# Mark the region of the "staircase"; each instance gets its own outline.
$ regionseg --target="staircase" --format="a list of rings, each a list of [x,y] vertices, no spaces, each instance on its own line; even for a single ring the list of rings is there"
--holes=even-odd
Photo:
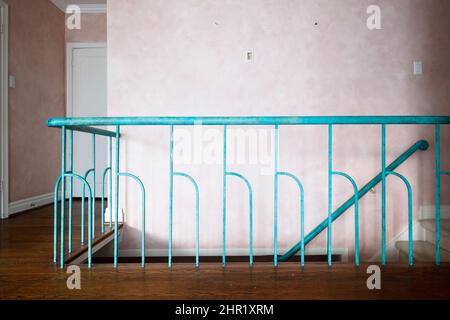
[[[419,219],[418,222],[425,234],[425,239],[413,241],[413,253],[414,261],[419,262],[431,262],[435,261],[435,256],[436,250],[435,246],[436,230],[436,220],[434,219],[424,218],[426,219]],[[441,262],[450,262],[450,219],[441,219],[440,225],[441,245]],[[396,241],[395,246],[399,253],[399,262],[408,262],[408,241]]]

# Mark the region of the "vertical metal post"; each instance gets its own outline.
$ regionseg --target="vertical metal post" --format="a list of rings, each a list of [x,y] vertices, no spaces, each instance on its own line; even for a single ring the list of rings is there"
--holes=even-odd
[[[174,127],[172,124],[170,127],[170,161],[169,168],[170,172],[169,185],[169,232],[168,255],[168,267],[172,269],[172,245],[173,223],[173,177],[174,173],[173,168],[173,141]]]
[[[225,124],[224,128],[223,149],[223,205],[222,228],[222,267],[225,268],[226,264],[226,200],[227,178],[227,127]]]
[[[114,268],[117,268],[118,262],[118,230],[119,208],[119,195],[120,161],[120,126],[116,126],[116,165],[115,174],[116,178],[115,201],[115,218],[114,241]]]
[[[408,191],[408,254],[409,266],[413,266],[413,216],[412,195],[412,191],[411,187],[408,183],[407,185]]]
[[[96,215],[95,211],[96,187],[96,136],[94,133],[92,136],[92,163],[94,171],[93,172],[93,177],[92,198],[92,239],[95,239],[95,215]]]
[[[301,195],[300,206],[300,210],[301,230],[301,266],[304,267],[305,263],[305,245],[304,226],[304,190],[302,184],[299,184]]]
[[[58,205],[59,201],[58,196],[59,186],[63,177],[59,176],[57,181],[55,185],[54,192],[54,232],[53,237],[54,235],[53,246],[53,261],[56,265],[57,261],[57,257],[58,253],[57,251],[58,223]]]
[[[68,245],[68,251],[70,255],[72,252],[72,219],[73,197],[73,187],[74,179],[72,175],[69,180],[69,224]],[[73,164],[74,160],[73,149],[73,130],[69,130],[69,150],[70,154],[69,159],[69,170],[71,174],[73,174],[74,168]]]
[[[200,230],[199,211],[199,191],[197,186],[196,191],[196,267],[198,270],[199,266],[200,246]]]
[[[112,187],[113,183],[112,162],[112,152],[113,150],[112,145],[113,145],[112,141],[112,137],[109,137],[109,168],[111,168],[111,170],[109,172],[109,190],[108,207],[110,219],[110,230],[112,227],[112,216],[113,204]]]
[[[85,223],[85,185],[83,184],[82,188],[81,207],[81,245],[84,245],[84,241]],[[88,208],[90,209],[91,207],[89,206]]]
[[[274,168],[274,259],[273,264],[274,262],[274,267],[277,267],[278,263],[277,249],[278,237],[278,192],[279,184],[278,186],[279,158],[279,127],[277,124],[275,127],[275,145]]]
[[[328,185],[328,230],[327,245],[328,265],[331,266],[332,264],[332,221],[331,217],[332,213],[332,174],[333,170],[332,165],[332,156],[333,134],[333,128],[331,123],[328,128]]]
[[[436,219],[435,217],[436,223],[436,237],[435,242],[436,240],[435,264],[439,266],[441,261],[440,252],[440,229],[441,209],[440,207],[441,203],[441,175],[440,152],[440,125],[436,123],[435,128],[435,138],[436,148],[435,152],[436,170],[435,175],[436,173],[435,179],[436,189],[435,193],[436,199]]]
[[[382,253],[382,265],[386,265],[386,126],[384,123],[382,126],[382,152],[381,156],[382,164],[382,219],[381,223],[382,233],[381,237]]]
[[[65,255],[64,251],[65,247],[64,243],[65,225],[64,227],[65,219],[65,208],[66,188],[65,184],[66,164],[66,127],[62,125],[62,149],[61,174],[62,180],[61,203],[61,228],[60,251],[61,249],[60,256],[60,265],[61,269],[64,268],[64,259]]]

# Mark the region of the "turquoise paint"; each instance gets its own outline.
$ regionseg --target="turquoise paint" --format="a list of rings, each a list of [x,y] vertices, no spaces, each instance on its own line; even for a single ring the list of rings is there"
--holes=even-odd
[[[92,133],[92,160],[93,176],[92,187],[93,191],[92,206],[92,239],[95,239],[95,222],[96,210],[95,206],[96,198],[96,135]]]
[[[170,270],[172,267],[172,246],[173,224],[173,176],[174,172],[173,167],[173,152],[174,140],[173,142],[174,136],[173,138],[174,132],[174,128],[172,125],[170,128],[170,146],[169,144],[170,151],[169,174],[170,178],[169,183],[169,232],[168,255],[168,266]]]
[[[247,178],[240,174],[235,172],[226,172],[227,177],[228,176],[233,176],[238,178],[242,180],[246,185],[248,189],[249,193],[249,230],[250,228],[249,235],[249,245],[250,249],[249,256],[249,263],[251,268],[253,265],[253,192],[252,187],[250,183]]]
[[[199,188],[197,183],[194,178],[193,178],[189,175],[185,173],[179,172],[174,172],[173,175],[183,177],[189,180],[193,185],[195,190],[196,196],[196,267],[198,270],[199,266],[199,255],[200,257],[199,250],[199,243],[200,239],[199,224],[199,205],[200,201],[199,192]]]
[[[294,175],[290,173],[286,172],[279,172],[279,127],[277,124],[275,127],[275,146],[274,150],[275,154],[274,159],[274,267],[278,267],[277,239],[278,241],[278,199],[279,185],[278,176],[285,176],[290,178],[294,180],[299,188],[300,192],[300,215],[301,225],[300,236],[302,244],[301,251],[301,256],[300,260],[302,268],[304,265],[305,256],[304,239],[304,191],[303,186],[300,180]]]
[[[222,268],[226,268],[226,210],[227,184],[227,174],[226,176],[227,168],[227,127],[225,124],[224,128],[223,147],[223,170],[222,175],[223,183],[222,188],[223,186],[223,196],[222,200],[223,204],[222,221]]]
[[[116,186],[115,193],[115,218],[114,239],[114,268],[118,268],[118,230],[119,208],[119,184],[120,162],[120,126],[116,126],[116,151],[115,158],[116,156],[115,171]]]
[[[407,150],[397,158],[388,166],[386,168],[387,171],[393,171],[397,168],[415,153],[416,151],[421,150],[423,151],[428,149],[429,145],[427,141],[423,140],[419,140]],[[328,219],[325,219],[309,233],[306,236],[304,241],[306,245],[314,239],[318,235],[327,228],[328,224]],[[382,173],[380,173],[376,176],[359,190],[358,197],[360,200],[365,195],[382,180]],[[337,209],[332,215],[332,221],[336,220],[352,206],[354,205],[354,197],[352,196]],[[297,252],[301,249],[301,243],[299,242],[294,246],[286,253],[283,256],[279,257],[279,261],[285,262],[290,258]]]
[[[436,196],[436,238],[435,240],[436,244],[435,263],[439,266],[441,261],[440,252],[440,231],[441,207],[440,209],[441,203],[441,175],[440,152],[440,126],[438,123],[435,127],[435,143],[436,145],[435,150],[436,172],[435,180]]]
[[[85,189],[85,185],[83,184],[82,188],[81,207],[81,245],[84,245],[85,233],[85,200],[86,194]],[[90,174],[94,172],[94,169],[90,168],[92,169],[87,170],[85,174],[84,175],[84,179],[87,181]]]
[[[101,231],[103,235],[105,231],[104,223],[104,219],[105,205],[104,206],[105,200],[105,181],[106,175],[109,171],[111,174],[112,170],[112,167],[107,167],[104,171],[102,177],[102,189],[101,208]],[[112,225],[112,218],[110,215],[110,229]],[[111,195],[108,201],[110,204],[111,202]],[[110,207],[110,212],[112,211]]]
[[[69,183],[69,206],[68,210],[69,212],[69,221],[68,248],[68,253],[71,254],[72,252],[72,225],[73,193],[73,188],[74,178],[70,176]],[[74,161],[73,146],[73,130],[69,130],[69,170],[72,174],[74,170],[73,165]]]
[[[63,176],[59,176],[55,185],[54,190],[54,234],[53,239],[54,237],[53,244],[53,261],[56,265],[57,261],[57,235],[58,227],[57,222],[58,224],[58,217],[57,219],[58,213],[58,193],[59,187]]]
[[[299,188],[300,194],[300,214],[301,228],[300,232],[301,242],[301,259],[300,257],[301,266],[303,267],[305,263],[305,254],[304,233],[304,189],[302,184],[299,178],[292,174],[287,172],[277,172],[278,177],[279,176],[284,176],[289,177],[294,180]]]
[[[113,202],[112,204],[113,198],[113,193],[112,189],[113,181],[113,170],[112,172],[113,164],[112,158],[113,156],[113,146],[112,137],[109,137],[109,162],[108,167],[112,169],[109,172],[109,193],[108,204],[110,219],[109,218],[110,223],[109,224],[111,230],[112,226],[112,220]]]
[[[59,186],[63,179],[62,177],[66,178],[68,177],[73,179],[74,178],[82,182],[83,186],[86,186],[88,190],[89,201],[88,203],[88,226],[89,234],[90,236],[91,224],[91,220],[89,217],[91,217],[91,203],[92,191],[89,185],[86,180],[82,177],[76,174],[72,173],[66,173],[62,176],[59,176],[54,190],[54,248],[53,246],[54,253],[53,260],[55,264],[57,261],[57,219],[58,209],[57,211],[58,193]],[[88,245],[88,265],[90,269],[92,265],[92,242],[89,236]],[[62,236],[60,240],[61,244],[61,249],[60,256],[61,254],[60,263],[60,267],[64,269],[64,237]],[[62,223],[61,226],[61,234],[63,235],[65,231],[63,221],[63,216],[61,216]]]
[[[381,239],[382,261],[382,266],[386,265],[386,125],[383,124],[381,127],[381,136],[382,144],[381,149],[382,183],[382,206],[381,227]]]
[[[354,179],[349,175],[345,173],[341,172],[332,172],[332,176],[333,175],[341,176],[347,179],[352,185],[354,192],[355,215],[355,232],[354,230],[355,236],[355,265],[358,266],[360,265],[359,252],[359,205],[358,188],[356,183]]]
[[[278,193],[279,185],[278,181],[279,167],[279,127],[277,124],[275,127],[275,147],[274,154],[275,152],[274,159],[274,258],[273,262],[275,268],[278,266]]]
[[[450,116],[285,116],[283,117],[108,117],[64,118],[53,118],[47,120],[47,126],[51,127],[74,126],[106,126],[147,125],[216,125],[328,125],[332,124],[337,125],[345,124],[349,125],[360,124],[369,125],[392,124],[450,124]],[[77,130],[75,127],[71,129]]]
[[[325,226],[328,230],[327,248],[328,252],[328,261],[331,266],[331,256],[332,222],[346,210],[339,212],[343,206],[355,204],[355,211],[358,203],[357,197],[350,199],[332,214],[332,125],[360,124],[364,125],[377,124],[382,126],[382,172],[369,183],[379,183],[380,178],[383,184],[382,209],[382,263],[386,264],[385,253],[386,229],[385,212],[386,174],[392,174],[397,175],[393,170],[419,149],[424,150],[428,148],[428,144],[423,141],[419,142],[418,148],[412,152],[411,148],[389,166],[386,168],[386,124],[433,124],[436,128],[436,200],[437,204],[436,213],[437,227],[436,264],[440,263],[439,249],[440,245],[440,175],[449,175],[450,171],[440,171],[440,124],[450,124],[450,117],[446,116],[345,116],[338,117],[331,116],[327,117],[128,117],[106,118],[81,118],[49,119],[46,124],[51,127],[61,127],[63,140],[62,163],[62,194],[65,195],[66,162],[66,130],[70,130],[71,136],[76,131],[92,133],[94,154],[93,161],[95,169],[95,134],[110,137],[110,144],[113,136],[116,140],[116,232],[118,219],[118,182],[120,125],[171,125],[173,134],[173,125],[224,125],[224,159],[223,182],[223,235],[222,262],[225,267],[226,249],[226,176],[236,176],[244,180],[249,188],[250,210],[250,264],[253,265],[252,242],[253,227],[252,208],[252,190],[249,181],[238,173],[227,172],[226,159],[226,135],[227,125],[275,125],[277,132],[277,148],[275,173],[278,171],[278,125],[329,125],[329,170],[328,197],[329,203],[328,218]],[[301,240],[299,248],[295,247],[279,259],[277,253],[278,223],[278,189],[276,187],[274,210],[274,265],[281,261],[295,249],[301,249],[303,254],[305,244],[312,240],[308,237],[315,232],[320,232],[317,228]],[[64,240],[65,196],[61,200],[61,248],[64,249]],[[104,125],[117,125],[116,133],[87,126],[101,126]],[[94,228],[95,207],[93,203],[88,207],[93,210],[89,217],[92,221],[92,238],[96,229]],[[69,252],[71,248],[71,209],[69,209]],[[359,198],[367,192],[367,185],[355,195]],[[117,238],[115,234],[115,267],[117,267]],[[95,170],[94,173],[94,194],[88,199],[95,203]],[[355,212],[355,243],[357,239],[357,216]],[[278,187],[278,173],[274,179],[274,184]],[[73,175],[73,161],[71,159],[70,171]],[[170,254],[169,261],[171,266],[171,238],[170,241]],[[112,198],[112,184],[110,184],[110,198]],[[61,261],[64,257],[64,250],[61,250]],[[172,198],[173,187],[172,183],[170,197]],[[173,180],[173,166],[170,171]],[[69,194],[69,208],[72,198]],[[401,157],[410,152],[405,159]],[[73,176],[71,176],[71,185],[73,185]],[[173,135],[171,143],[173,149]],[[71,158],[73,155],[72,146],[71,151]],[[69,146],[73,143],[70,139]],[[110,172],[112,180],[112,170]]]
[[[333,182],[332,177],[333,165],[332,167],[333,161],[333,126],[330,124],[328,127],[328,211],[327,228],[328,232],[327,237],[327,253],[328,265],[332,267],[332,217],[331,219],[332,213],[332,186]]]
[[[65,208],[66,188],[65,184],[66,164],[66,129],[63,125],[62,130],[62,158],[61,175],[62,179],[61,184],[62,182],[61,199],[61,228],[60,233],[61,231],[60,240],[60,264],[61,270],[64,266],[65,248],[64,242],[65,232]]]
[[[140,179],[135,175],[130,173],[118,173],[118,177],[119,176],[130,178],[134,180],[139,186],[141,190],[141,229],[142,227],[141,234],[141,264],[142,268],[145,268],[145,232],[146,228],[145,225],[146,213],[145,209],[146,203],[146,193],[144,185]]]
[[[412,189],[411,185],[407,179],[402,175],[396,172],[387,171],[387,175],[393,175],[401,179],[404,183],[407,189],[408,195],[408,256],[409,266],[413,266],[413,236],[412,221],[413,217],[412,198]]]

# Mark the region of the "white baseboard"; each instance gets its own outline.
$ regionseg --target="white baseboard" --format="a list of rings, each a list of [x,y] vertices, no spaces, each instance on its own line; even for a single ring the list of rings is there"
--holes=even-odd
[[[427,205],[429,206],[421,206],[420,209],[420,218],[423,219],[435,219],[436,215],[436,206],[432,205]],[[450,206],[448,205],[441,205],[440,211],[441,219],[450,219]]]
[[[54,194],[52,193],[48,193],[50,194],[46,194],[33,197],[9,203],[9,215],[13,215],[21,212],[40,207],[47,205],[52,204],[54,200]]]

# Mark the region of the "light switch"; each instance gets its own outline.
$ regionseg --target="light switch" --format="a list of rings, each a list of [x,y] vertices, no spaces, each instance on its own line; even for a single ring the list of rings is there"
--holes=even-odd
[[[11,75],[9,77],[9,88],[14,88],[12,89],[16,88],[16,77]]]
[[[422,61],[414,61],[414,75],[422,75],[423,73],[423,66]]]
[[[254,55],[253,51],[247,51],[246,54],[246,59],[248,62],[252,62],[254,59]]]

